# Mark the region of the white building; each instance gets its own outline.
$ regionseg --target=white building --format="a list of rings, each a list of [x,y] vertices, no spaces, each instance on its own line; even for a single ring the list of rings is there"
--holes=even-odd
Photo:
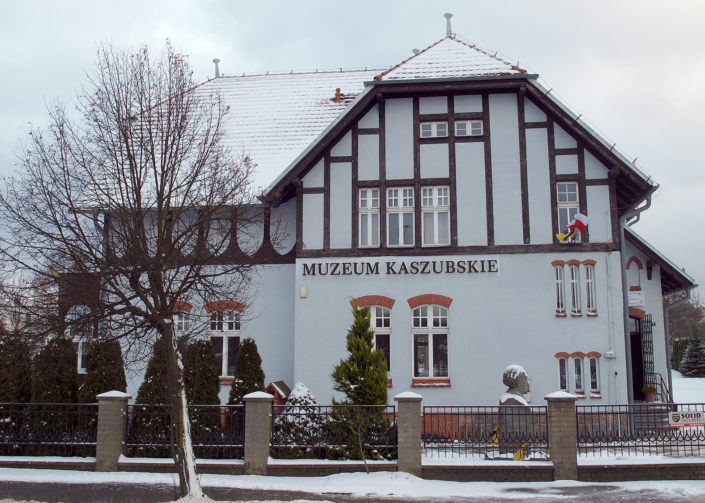
[[[449,36],[389,70],[273,74],[215,78],[200,88],[220,92],[232,109],[228,132],[234,147],[246,148],[264,176],[279,174],[266,191],[273,221],[282,217],[293,234],[283,248],[271,249],[269,219],[261,227],[258,253],[269,253],[275,266],[262,268],[256,303],[244,307],[230,298],[207,306],[180,306],[192,316],[212,316],[209,333],[221,355],[224,404],[239,337],[256,339],[268,381],[304,382],[323,404],[333,395],[330,371],[345,354],[345,333],[352,320],[351,303],[371,306],[378,345],[388,351],[390,396],[410,390],[421,392],[427,405],[494,405],[503,391],[502,372],[510,363],[524,366],[531,380],[532,403],[541,404],[545,394],[561,389],[578,394],[586,404],[624,403],[642,399],[642,382],[667,383],[668,368],[662,295],[694,286],[691,278],[629,228],[620,243],[620,219],[647,199],[656,184],[542,87],[535,76]],[[577,211],[591,218],[580,242],[560,242],[556,236]],[[623,262],[629,291],[628,328],[625,335]]]

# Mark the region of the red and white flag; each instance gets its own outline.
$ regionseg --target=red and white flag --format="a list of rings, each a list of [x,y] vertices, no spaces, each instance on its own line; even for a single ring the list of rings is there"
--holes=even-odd
[[[577,213],[574,218],[572,222],[569,224],[568,229],[573,233],[576,229],[582,233],[588,224],[591,217],[589,217],[580,213]]]

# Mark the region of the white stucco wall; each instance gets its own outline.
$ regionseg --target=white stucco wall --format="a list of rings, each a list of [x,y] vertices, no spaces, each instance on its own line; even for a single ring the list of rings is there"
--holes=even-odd
[[[352,163],[331,163],[330,170],[331,187],[330,190],[331,208],[330,213],[330,245],[331,249],[350,248],[352,245]]]
[[[458,194],[457,203],[458,246],[487,245],[487,224],[484,143],[474,142],[472,143],[459,143],[455,144],[456,152],[456,189]]]
[[[412,179],[414,164],[413,157],[413,115],[413,101],[410,97],[401,99],[390,99],[385,101],[385,139],[386,173],[387,179]]]
[[[530,243],[535,244],[549,244],[553,242],[552,219],[551,190],[547,133],[546,129],[526,129],[527,177],[527,182],[529,205]]]

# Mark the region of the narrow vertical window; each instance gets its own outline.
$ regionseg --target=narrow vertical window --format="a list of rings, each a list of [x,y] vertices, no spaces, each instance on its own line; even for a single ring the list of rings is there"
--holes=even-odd
[[[230,310],[225,311],[215,311],[211,313],[210,324],[210,339],[214,349],[218,362],[219,376],[234,376],[235,360],[239,349],[240,339],[239,334],[241,327],[241,317],[240,313]]]
[[[387,243],[389,247],[406,246],[414,246],[414,201],[413,188],[395,188],[387,190]]]
[[[576,265],[570,265],[570,275],[571,297],[571,314],[577,316],[581,315],[580,290],[579,271],[579,267]]]
[[[589,361],[590,379],[590,388],[591,392],[598,393],[600,389],[599,382],[599,365],[598,358],[594,357],[590,357]]]
[[[582,365],[582,358],[576,357],[574,360],[574,366],[575,388],[575,392],[583,392],[584,390],[583,384]]]
[[[391,325],[391,310],[382,306],[370,306],[371,320],[371,325],[375,333],[375,348],[383,350],[388,372],[391,370],[390,351]]]
[[[563,266],[561,265],[555,265],[554,268],[555,280],[556,302],[556,316],[565,316],[565,302],[564,289]]]
[[[594,265],[589,265],[589,264],[585,266],[586,295],[586,308],[588,316],[597,316],[596,300],[595,279],[595,274]]]
[[[558,362],[559,364],[559,389],[563,391],[568,391],[568,378],[567,374],[568,374],[567,362],[566,358],[559,358]]]
[[[361,189],[359,192],[359,247],[379,247],[379,189]]]
[[[449,187],[445,186],[439,187],[422,187],[422,226],[423,246],[446,246],[450,244],[450,208]]]
[[[557,184],[558,225],[560,233],[568,233],[568,226],[578,212],[579,210],[578,184],[574,182],[570,183],[561,183]]]

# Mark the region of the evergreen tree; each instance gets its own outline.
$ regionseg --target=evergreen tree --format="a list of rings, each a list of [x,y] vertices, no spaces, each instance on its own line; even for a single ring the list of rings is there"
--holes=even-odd
[[[171,403],[167,395],[167,358],[165,342],[162,338],[154,344],[152,356],[149,361],[143,382],[139,388],[136,400],[136,404],[164,404]]]
[[[190,405],[220,405],[219,392],[220,388],[219,371],[219,364],[210,340],[200,340],[191,343],[188,347],[184,364],[184,374],[187,400]]]
[[[262,360],[258,352],[257,346],[254,340],[250,338],[245,338],[240,344],[238,353],[235,361],[234,382],[231,388],[229,398],[228,405],[238,405],[243,403],[243,397],[250,393],[258,391],[265,392],[265,375],[261,366]]]
[[[284,411],[280,414],[276,414],[273,423],[272,444],[288,446],[307,446],[302,449],[282,448],[276,457],[293,458],[314,458],[321,456],[317,451],[316,446],[325,444],[324,432],[326,422],[325,418],[316,407],[310,407],[318,404],[312,392],[299,380],[287,398]]]
[[[68,337],[58,336],[49,341],[46,345],[37,355],[34,362],[34,371],[32,381],[32,403],[78,403],[78,395],[77,353],[72,341]]]
[[[348,358],[336,365],[331,376],[334,381],[334,389],[345,394],[347,399],[340,404],[365,405],[386,405],[388,400],[387,391],[388,380],[386,363],[383,350],[374,348],[374,333],[370,326],[370,313],[368,307],[352,309],[354,320],[347,334],[346,347],[349,354]],[[334,404],[339,403],[334,400]]]
[[[127,387],[124,365],[120,343],[116,341],[95,341],[90,346],[85,362],[87,374],[79,394],[83,403],[95,403],[99,394],[114,390],[125,392]]]
[[[689,338],[685,337],[678,337],[673,340],[673,346],[671,354],[671,361],[673,370],[681,371],[681,363],[687,349],[688,345]]]
[[[0,338],[0,402],[7,403],[27,403],[31,401],[31,375],[32,371],[31,348],[24,337],[14,334],[3,334]]]
[[[705,377],[705,345],[699,336],[697,328],[693,326],[688,346],[680,366],[682,375],[689,377]]]

